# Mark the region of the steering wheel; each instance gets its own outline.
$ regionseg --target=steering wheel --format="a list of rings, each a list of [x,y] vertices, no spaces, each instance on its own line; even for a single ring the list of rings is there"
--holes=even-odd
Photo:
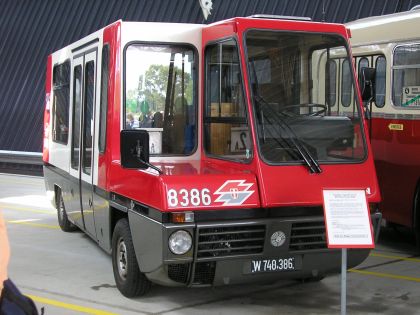
[[[310,109],[308,113],[300,114],[298,115],[303,116],[317,116],[321,115],[325,113],[327,109],[327,106],[322,104],[313,103],[309,103],[307,104],[298,104],[290,105],[286,106],[281,109],[280,113],[290,117],[297,117],[296,113],[292,112],[291,109],[295,109],[306,108]],[[311,110],[315,108],[319,109],[314,111]]]

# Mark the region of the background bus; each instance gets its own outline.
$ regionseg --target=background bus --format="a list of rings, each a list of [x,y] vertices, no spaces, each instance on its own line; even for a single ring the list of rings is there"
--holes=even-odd
[[[420,11],[413,10],[406,12],[362,19],[347,24],[352,36],[351,41],[355,66],[360,78],[362,68],[369,67],[375,69],[373,96],[370,102],[364,104],[370,109],[369,130],[382,198],[380,208],[386,221],[413,228],[416,233],[417,247],[420,247],[420,119],[420,35],[418,29],[420,25]],[[355,100],[348,92],[346,65],[341,64],[341,67],[330,67],[330,74],[338,80],[329,96],[343,106]]]

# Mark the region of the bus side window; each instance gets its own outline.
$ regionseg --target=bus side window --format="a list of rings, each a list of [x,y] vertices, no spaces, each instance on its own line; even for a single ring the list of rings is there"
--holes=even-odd
[[[369,62],[367,58],[365,57],[363,57],[359,59],[358,66],[358,79],[360,83],[361,81],[362,69],[365,68],[369,67]]]
[[[70,103],[69,99],[70,87],[70,63],[71,62],[67,61],[63,63],[55,66],[53,70],[53,90],[54,98],[53,96],[52,125],[53,134],[52,139],[53,141],[59,143],[67,145],[68,141],[69,119],[69,107]]]
[[[385,99],[386,77],[386,60],[384,56],[380,56],[376,59],[375,70],[376,68],[375,79],[375,105],[380,108],[385,106]]]
[[[420,106],[420,102],[416,95],[419,95],[420,89],[420,44],[415,44],[411,45],[402,45],[395,48],[392,70],[393,70],[392,97],[394,106],[400,106],[404,108],[416,107]]]

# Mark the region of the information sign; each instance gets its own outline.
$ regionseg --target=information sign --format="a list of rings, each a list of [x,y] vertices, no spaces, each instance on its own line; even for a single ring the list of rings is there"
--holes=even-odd
[[[405,86],[407,87],[403,87],[402,100],[402,106],[405,107],[416,107],[420,106],[420,86]]]
[[[327,235],[328,248],[374,248],[373,234],[371,221],[367,202],[365,190],[323,190],[324,204],[324,211]]]

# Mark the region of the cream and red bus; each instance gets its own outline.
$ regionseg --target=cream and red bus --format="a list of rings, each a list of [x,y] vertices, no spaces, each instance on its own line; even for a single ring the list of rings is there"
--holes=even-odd
[[[323,189],[355,189],[364,191],[373,216],[377,216],[376,208],[380,195],[365,121],[359,101],[352,111],[332,112],[318,81],[325,81],[325,66],[337,53],[350,63],[351,57],[347,29],[342,25],[312,22],[307,19],[258,17],[236,18],[207,25],[129,22],[119,21],[49,55],[47,70],[43,160],[47,192],[58,211],[58,221],[64,232],[80,228],[111,255],[117,288],[126,296],[141,295],[148,291],[151,282],[172,286],[222,285],[288,279],[319,279],[328,274],[340,271],[341,257],[339,250],[327,249],[323,207]],[[349,250],[349,267],[356,266],[368,256],[369,248]],[[358,91],[354,72],[350,70],[350,82],[353,92]]]
[[[351,40],[355,66],[363,84],[362,69],[367,68],[374,70],[372,78],[372,98],[365,104],[371,117],[368,123],[371,141],[382,198],[380,208],[385,221],[412,228],[416,233],[418,246],[420,249],[420,36],[418,28],[420,27],[420,10],[411,11],[362,19],[351,22],[346,25],[351,31]],[[344,72],[337,75],[337,81],[342,83],[336,85],[337,104],[346,94]],[[353,102],[352,98],[348,99]]]

